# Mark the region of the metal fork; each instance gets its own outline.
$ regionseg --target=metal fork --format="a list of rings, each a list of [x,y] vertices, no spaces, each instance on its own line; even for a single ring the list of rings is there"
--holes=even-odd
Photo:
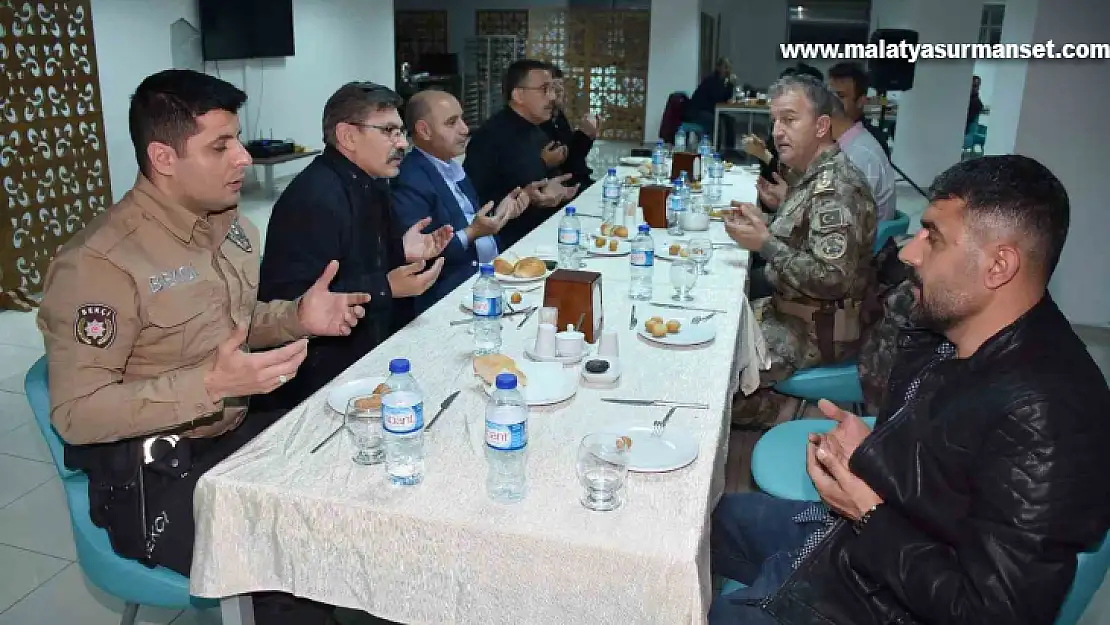
[[[664,430],[669,420],[677,409],[678,405],[670,408],[663,420],[656,420],[653,424],[653,436],[662,436]]]
[[[636,307],[634,304],[631,311],[630,330],[634,330],[637,324],[636,311]]]
[[[706,321],[707,321],[716,315],[717,313],[714,312],[707,315],[695,317],[692,321],[692,325],[697,325]]]

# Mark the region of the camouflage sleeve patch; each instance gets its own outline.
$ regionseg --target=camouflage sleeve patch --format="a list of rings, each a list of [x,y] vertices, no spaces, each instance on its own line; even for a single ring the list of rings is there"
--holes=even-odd
[[[843,207],[838,203],[832,202],[827,202],[817,208],[814,217],[814,229],[820,232],[828,232],[840,230],[846,227],[848,223]]]
[[[837,261],[844,257],[846,253],[848,245],[847,237],[843,234],[838,232],[822,235],[815,240],[814,247],[814,254],[825,261]]]
[[[820,172],[814,185],[813,195],[822,195],[836,192],[836,185],[833,168],[829,167],[824,167]]]

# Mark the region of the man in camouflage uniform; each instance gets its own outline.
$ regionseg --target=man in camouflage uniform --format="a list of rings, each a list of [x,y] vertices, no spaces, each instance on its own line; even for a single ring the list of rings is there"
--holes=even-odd
[[[806,76],[793,76],[778,80],[770,89],[774,139],[782,161],[799,175],[770,224],[756,207],[747,203],[725,224],[730,237],[746,250],[757,252],[767,262],[751,280],[764,279],[774,294],[752,302],[766,342],[771,369],[761,372],[760,389],[748,397],[738,396],[733,412],[733,424],[762,429],[773,425],[792,401],[769,388],[802,368],[842,361],[857,355],[859,334],[859,307],[873,275],[871,259],[876,227],[875,201],[862,174],[839,149],[831,133],[831,115],[840,104],[835,94],[819,81]]]

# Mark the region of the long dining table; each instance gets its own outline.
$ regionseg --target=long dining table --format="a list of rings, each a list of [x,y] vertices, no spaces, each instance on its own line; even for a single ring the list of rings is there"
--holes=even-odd
[[[471,278],[199,480],[194,499],[196,538],[189,590],[194,596],[221,599],[224,625],[254,623],[249,592],[280,591],[402,623],[510,625],[579,623],[601,625],[704,623],[712,595],[708,542],[710,514],[723,491],[732,400],[741,370],[748,365],[743,337],[751,316],[746,294],[749,254],[730,242],[721,223],[714,220],[705,234],[720,245],[692,290],[691,306],[726,311],[714,317],[715,339],[701,346],[673,348],[650,342],[629,327],[634,304],[642,325],[650,303],[629,299],[630,258],[586,256],[583,269],[601,273],[605,329],[617,329],[622,373],[615,387],[581,382],[572,398],[556,405],[530,408],[526,498],[508,505],[487,498],[482,421],[488,396],[472,370],[473,335],[455,322],[469,315],[460,305],[471,291]],[[338,384],[369,377],[383,378],[393,358],[407,358],[424,393],[425,414],[430,416],[451,392],[462,391],[425,438],[426,473],[422,484],[404,487],[390,485],[383,465],[363,466],[352,462],[353,442],[339,435],[314,454],[309,452],[343,423],[343,415],[328,406],[327,396]],[[578,502],[583,491],[575,472],[578,444],[586,434],[662,419],[667,408],[631,406],[602,402],[607,397],[664,399],[708,404],[708,410],[679,409],[666,427],[687,433],[698,445],[697,460],[682,469],[659,473],[628,473],[625,504],[615,511],[595,513]],[[503,320],[502,352],[519,360],[537,332],[538,314],[520,326],[520,316]],[[508,250],[521,257],[556,249],[558,213]],[[755,174],[737,167],[725,174],[724,200],[755,201]],[[668,263],[658,260],[653,274],[653,302],[672,302]],[[601,180],[571,202],[581,214],[601,214]],[[582,215],[583,232],[597,231],[600,220]],[[657,248],[674,237],[653,230]],[[621,178],[636,170],[621,166]]]

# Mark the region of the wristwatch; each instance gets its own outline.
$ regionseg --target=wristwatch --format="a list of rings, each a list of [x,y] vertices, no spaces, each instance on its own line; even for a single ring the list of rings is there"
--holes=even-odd
[[[870,519],[872,515],[882,504],[873,505],[870,509],[863,513],[859,519],[853,522],[853,529],[858,536],[862,531],[864,527]]]

